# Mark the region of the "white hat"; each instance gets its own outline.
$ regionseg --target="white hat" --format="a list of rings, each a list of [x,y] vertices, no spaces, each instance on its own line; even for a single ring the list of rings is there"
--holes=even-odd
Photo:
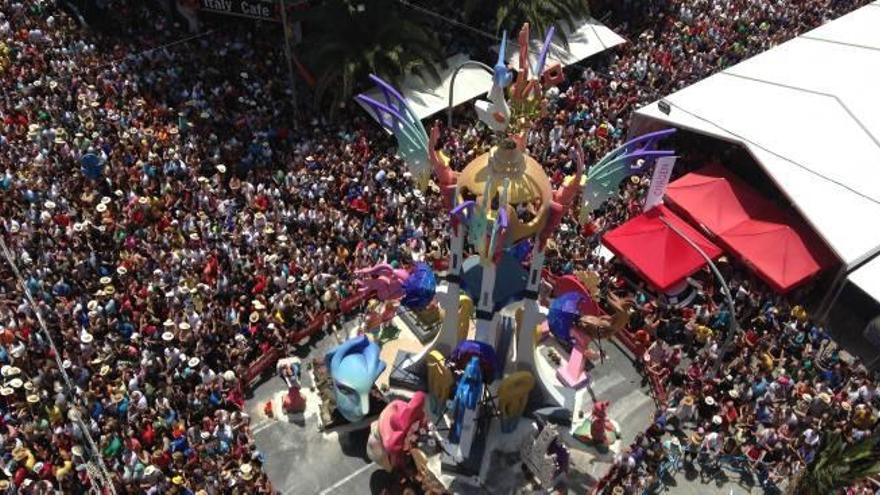
[[[105,204],[107,204],[111,202],[111,198],[107,196],[103,196],[100,201],[100,203]]]
[[[84,225],[81,223],[78,222],[74,223],[73,227],[75,232],[80,232],[84,229]]]
[[[259,321],[259,313],[256,311],[255,311],[251,313],[249,317],[249,321],[252,323],[257,323],[255,322]]]
[[[145,477],[151,477],[155,474],[156,474],[158,470],[153,464],[149,465],[145,468],[143,473]]]
[[[54,209],[56,206],[56,205],[53,201],[49,200],[47,200],[44,204],[45,208],[49,209],[50,210]]]
[[[163,333],[162,333],[161,337],[163,341],[167,341],[165,342],[172,341],[174,338],[174,334],[171,332],[167,331]]]
[[[211,436],[211,435],[208,431],[204,430],[202,430],[200,434],[201,439],[204,440],[208,440]]]
[[[234,371],[230,370],[226,370],[222,375],[223,379],[226,381],[230,382],[235,380],[236,378]]]
[[[111,277],[107,276],[104,276],[100,278],[99,281],[100,284],[105,286],[110,284],[112,280]]]
[[[14,389],[13,389],[9,387],[4,387],[0,388],[0,396],[8,396],[14,394]]]
[[[227,169],[227,167],[223,164],[218,164],[216,167],[217,170],[222,174],[226,173]]]
[[[26,399],[28,403],[34,404],[39,402],[39,396],[35,394],[29,394]]]
[[[164,321],[163,324],[164,327],[174,327],[175,325],[174,321],[169,318]]]
[[[182,322],[178,325],[180,329],[185,330],[189,330],[191,329],[191,325],[188,323],[184,321],[185,322]]]
[[[65,359],[62,363],[62,368],[67,369],[68,369],[72,366],[72,362],[68,359]]]
[[[85,332],[81,335],[80,339],[83,344],[88,344],[92,342],[93,342],[94,338],[93,337],[90,333],[86,332]]]
[[[106,204],[102,203],[101,203],[96,206],[97,211],[102,213],[106,211],[107,209],[107,208]]]
[[[707,405],[711,406],[715,405],[715,400],[713,397],[709,396],[707,396],[704,400],[704,401]]]
[[[123,275],[127,274],[127,270],[124,266],[121,266],[117,267],[116,271],[119,275]]]
[[[9,381],[8,384],[11,388],[16,389],[21,388],[23,385],[23,380],[21,379],[16,377]]]
[[[15,366],[10,366],[7,371],[6,377],[7,376],[16,376],[20,374],[21,372],[20,368],[19,368]]]
[[[188,360],[187,365],[191,368],[196,368],[200,363],[200,359],[197,357],[193,357]]]
[[[250,480],[253,476],[253,467],[249,463],[245,463],[240,466],[240,470],[241,478],[246,480]]]
[[[97,309],[98,305],[99,304],[97,300],[91,300],[87,303],[87,307],[89,311],[94,311]]]

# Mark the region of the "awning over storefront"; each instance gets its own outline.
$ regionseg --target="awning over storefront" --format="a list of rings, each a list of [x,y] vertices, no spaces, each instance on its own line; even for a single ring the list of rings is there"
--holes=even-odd
[[[667,208],[661,205],[634,218],[603,236],[603,243],[607,247],[643,277],[654,288],[665,292],[677,285],[706,264],[704,258],[683,238],[665,222],[669,223],[695,243],[711,258],[715,258],[721,254],[721,249]]]
[[[833,255],[812,232],[795,217],[782,210],[720,165],[709,165],[670,184],[667,189],[666,200],[671,207],[700,226],[730,252],[736,255],[776,291],[785,292],[810,279],[832,263]]]

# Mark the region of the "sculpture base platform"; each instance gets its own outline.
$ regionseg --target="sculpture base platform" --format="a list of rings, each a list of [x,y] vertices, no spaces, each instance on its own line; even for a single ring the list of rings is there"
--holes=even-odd
[[[337,410],[333,390],[332,379],[324,363],[315,362],[309,373],[320,400],[318,419],[318,427],[320,431],[326,432],[335,431],[339,432],[354,431],[367,428],[379,415],[389,402],[375,385],[371,390],[370,397],[370,409],[368,414],[358,422],[352,422],[344,418]]]
[[[394,359],[394,365],[390,374],[389,383],[391,387],[397,387],[414,391],[427,391],[427,385],[425,365],[425,361],[416,361],[417,353],[405,351],[398,351]]]
[[[585,447],[590,447],[594,448],[600,452],[605,452],[612,451],[616,453],[620,452],[621,438],[621,430],[619,424],[611,418],[607,420],[610,425],[606,430],[606,441],[601,444],[596,443],[592,438],[591,434],[592,420],[592,414],[588,414],[586,418],[573,424],[570,432],[572,438]]]

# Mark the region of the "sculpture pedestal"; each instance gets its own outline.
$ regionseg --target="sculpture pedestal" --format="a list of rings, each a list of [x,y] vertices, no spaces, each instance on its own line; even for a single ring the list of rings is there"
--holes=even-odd
[[[587,385],[590,380],[590,374],[585,370],[587,362],[598,357],[595,352],[585,347],[582,349],[578,346],[574,346],[568,360],[562,360],[562,364],[557,371],[557,376],[561,382],[570,388],[579,389]]]

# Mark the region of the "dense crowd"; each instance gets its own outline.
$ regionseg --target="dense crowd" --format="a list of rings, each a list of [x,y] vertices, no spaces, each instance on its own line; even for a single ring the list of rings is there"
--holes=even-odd
[[[0,222],[4,242],[21,272],[21,281],[5,258],[0,265],[0,410],[3,414],[0,432],[0,491],[81,493],[91,484],[83,461],[90,457],[84,429],[90,432],[119,493],[272,493],[249,429],[241,380],[249,363],[270,348],[287,348],[288,335],[353,292],[352,270],[382,261],[398,264],[443,257],[446,242],[436,194],[417,195],[387,138],[365,114],[352,110],[332,123],[317,115],[292,126],[284,67],[275,44],[242,27],[213,30],[179,45],[161,46],[184,35],[182,27],[151,10],[147,2],[114,2],[116,36],[83,29],[52,0],[4,0],[0,9],[0,78],[3,88],[0,110]],[[612,25],[632,41],[547,95],[550,112],[529,134],[529,146],[557,183],[572,170],[568,150],[580,138],[592,161],[623,140],[630,110],[853,8],[862,1],[736,1],[676,0],[649,4],[653,20],[643,32]],[[772,355],[773,365],[762,372],[768,387],[760,394],[742,389],[736,405],[770,409],[770,418],[787,417],[771,398],[797,404],[807,393],[824,404],[824,392],[856,409],[863,402],[859,373],[840,364],[816,378],[799,365],[820,349],[821,335],[804,322],[787,327],[788,306],[777,303],[778,315],[769,318],[764,296],[743,286],[756,318],[766,318],[749,331],[759,336],[751,346],[742,341],[731,369],[746,371],[735,380],[684,392],[722,397],[746,381],[753,356]],[[591,256],[597,232],[633,214],[640,186],[629,183],[619,199],[602,208],[583,229],[567,218],[548,262],[552,270],[568,271],[601,263]],[[444,145],[458,169],[489,144],[490,133],[469,123],[445,132]],[[804,431],[843,421],[833,409],[825,423],[811,413],[783,433],[800,438]],[[764,430],[749,427],[752,415],[744,409],[737,418],[753,436]],[[711,357],[711,348],[695,353],[695,367]],[[779,384],[780,369],[788,369],[789,385]]]

